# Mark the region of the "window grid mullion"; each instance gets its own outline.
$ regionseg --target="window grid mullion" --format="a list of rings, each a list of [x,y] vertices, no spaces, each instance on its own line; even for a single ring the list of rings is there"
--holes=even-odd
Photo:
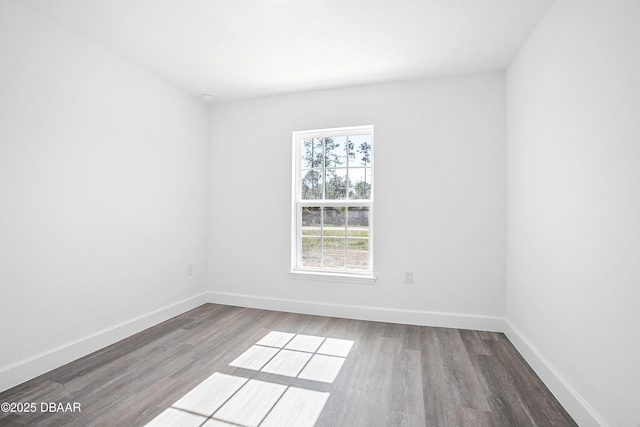
[[[344,229],[345,235],[344,241],[345,251],[345,270],[348,270],[349,249],[348,245],[348,241],[349,233],[348,235],[349,227],[349,206],[345,207],[345,225]]]
[[[349,173],[349,155],[350,151],[349,144],[349,136],[346,136],[345,151],[346,163],[345,168],[346,166],[346,176],[345,189],[346,195],[345,193],[345,198],[347,201],[350,199],[349,190],[349,182],[350,184],[349,178],[350,174]]]
[[[349,247],[348,243],[349,231],[349,208],[348,204],[345,208],[345,225],[344,230],[345,236],[344,241],[345,253],[344,265],[345,271],[349,269],[348,261],[349,259]],[[349,182],[350,184],[349,163],[350,148],[349,144],[350,140],[347,134],[345,145],[346,170],[345,193],[345,200],[349,202],[350,197],[350,193]]]
[[[321,214],[320,219],[320,250],[321,248],[320,266],[323,270],[324,268],[324,258],[325,260],[324,251],[324,218],[325,208],[321,206],[320,211]]]
[[[322,139],[321,137],[322,144],[322,148],[323,152],[321,169],[322,171],[322,200],[326,200],[326,189],[327,185],[326,181],[327,177],[326,170],[326,139],[324,136]]]

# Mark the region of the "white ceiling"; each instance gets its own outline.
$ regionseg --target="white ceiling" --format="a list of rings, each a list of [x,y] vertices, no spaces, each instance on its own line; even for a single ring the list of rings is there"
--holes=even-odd
[[[54,0],[21,0],[33,9],[90,38],[117,54],[145,68],[193,94],[211,93],[219,101],[298,91],[418,78],[504,70],[554,0]]]

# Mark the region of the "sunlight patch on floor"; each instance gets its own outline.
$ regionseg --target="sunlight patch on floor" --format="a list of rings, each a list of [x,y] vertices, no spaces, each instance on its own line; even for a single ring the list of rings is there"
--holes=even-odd
[[[150,422],[144,427],[230,427],[310,427],[314,426],[331,393],[311,390],[215,372]],[[315,336],[272,331],[231,362],[230,366],[284,376],[326,383],[333,383],[353,345],[354,341]]]
[[[272,331],[229,364],[231,366],[288,376],[328,383],[332,383],[337,376],[345,360],[353,345],[353,341],[316,336],[291,334],[276,331]]]

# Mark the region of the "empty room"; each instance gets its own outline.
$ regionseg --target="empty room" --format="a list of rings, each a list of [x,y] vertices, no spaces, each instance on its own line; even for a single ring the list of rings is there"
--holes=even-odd
[[[640,427],[640,2],[633,0],[162,0],[0,0],[0,426],[507,426],[571,426]]]

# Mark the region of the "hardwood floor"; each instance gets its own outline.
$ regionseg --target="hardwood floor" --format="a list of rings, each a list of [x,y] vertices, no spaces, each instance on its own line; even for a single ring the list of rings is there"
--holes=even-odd
[[[0,402],[35,403],[35,412],[0,412],[0,425],[107,426],[181,425],[238,426],[357,426],[571,426],[576,425],[503,334],[463,330],[382,323],[275,312],[211,304],[206,304],[0,394]]]

